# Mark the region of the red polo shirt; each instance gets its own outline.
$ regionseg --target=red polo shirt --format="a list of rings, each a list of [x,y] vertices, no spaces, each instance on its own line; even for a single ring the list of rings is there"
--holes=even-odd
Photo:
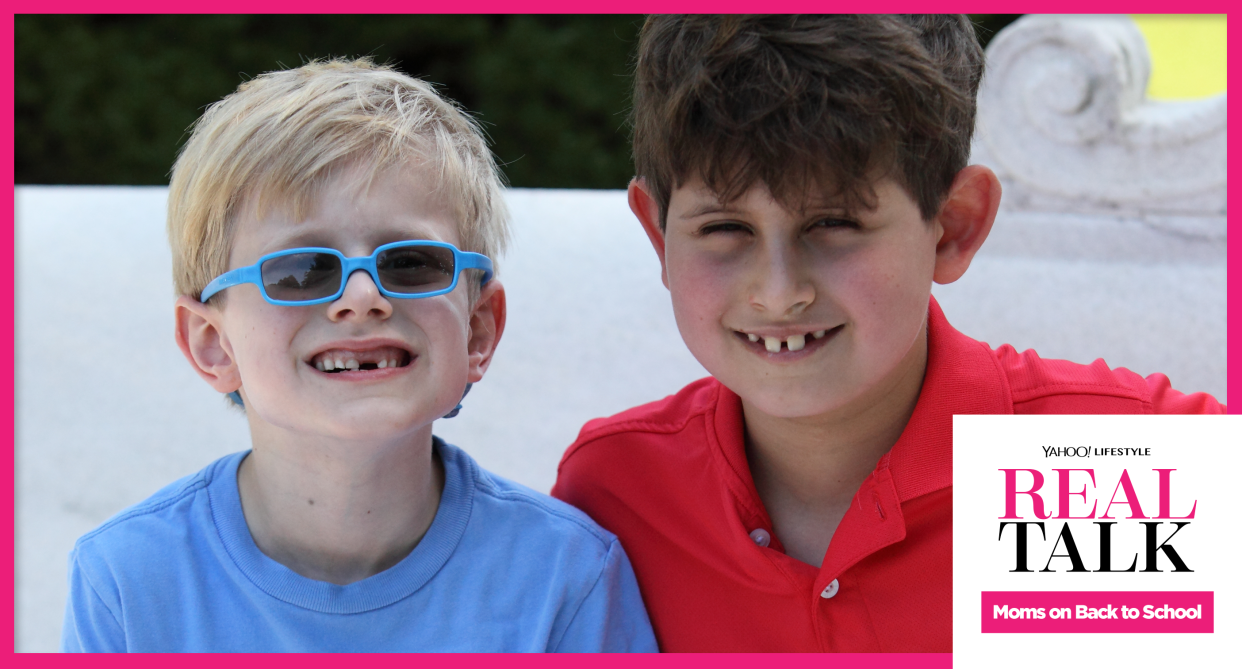
[[[749,536],[758,529],[770,533],[771,523],[748,470],[740,398],[711,377],[697,381],[671,397],[588,423],[562,458],[553,495],[582,509],[621,539],[633,564],[662,651],[722,651],[951,652],[951,426],[953,414],[1110,413],[1224,413],[1224,407],[1205,394],[1185,395],[1171,389],[1165,375],[1143,378],[1125,369],[1110,370],[1101,359],[1087,366],[1047,359],[1005,345],[994,351],[952,329],[933,299],[929,311],[927,368],[917,406],[899,440],[862,485],[835,533],[820,569],[785,555],[778,537],[762,548]]]

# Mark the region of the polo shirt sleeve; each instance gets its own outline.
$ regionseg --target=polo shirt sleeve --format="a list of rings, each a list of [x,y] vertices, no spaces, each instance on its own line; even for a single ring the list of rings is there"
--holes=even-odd
[[[79,561],[79,553],[77,549],[70,555],[69,593],[61,639],[61,652],[126,652],[126,647],[124,631],[113,608],[119,608],[119,600],[114,600],[112,608],[106,603]]]
[[[1222,404],[1209,394],[1200,392],[1196,393],[1186,394],[1173,389],[1169,379],[1166,375],[1157,373],[1147,376],[1145,380],[1151,398],[1153,414],[1221,414],[1226,413],[1226,405]]]
[[[561,639],[555,647],[555,652],[659,652],[647,613],[642,601],[634,573],[629,561],[619,542],[614,538],[609,545],[601,573],[567,627]]]

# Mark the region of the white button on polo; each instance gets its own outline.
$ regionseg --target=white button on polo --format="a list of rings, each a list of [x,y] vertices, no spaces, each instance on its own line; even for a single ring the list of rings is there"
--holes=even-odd
[[[766,547],[770,545],[771,539],[770,533],[761,528],[759,528],[752,531],[749,535],[756,545],[760,547]]]
[[[825,599],[831,599],[839,592],[839,583],[837,579],[835,579],[828,584],[828,586],[821,592],[820,596]]]

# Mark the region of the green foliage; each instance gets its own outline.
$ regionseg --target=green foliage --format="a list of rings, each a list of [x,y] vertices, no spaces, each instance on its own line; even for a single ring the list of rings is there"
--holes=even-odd
[[[1023,15],[1020,14],[970,14],[969,17],[974,25],[976,34],[982,46],[986,48],[995,34]]]
[[[625,114],[628,110],[630,60],[641,18],[628,16],[63,16],[21,15],[15,17],[16,115],[16,174],[18,183],[109,184],[163,184],[188,127],[207,106],[258,73],[298,65],[312,58],[365,55],[441,85],[441,91],[473,112],[489,131],[494,149],[512,185],[530,187],[623,188],[631,175]]]
[[[16,181],[31,184],[163,184],[187,129],[206,106],[234,90],[244,80],[266,71],[296,66],[312,58],[365,55],[441,85],[441,91],[474,113],[487,129],[511,185],[526,187],[623,188],[632,174],[626,116],[629,110],[630,72],[641,16],[554,16],[279,16],[107,16],[19,15],[15,17],[15,83]],[[972,15],[983,43],[1017,15]]]

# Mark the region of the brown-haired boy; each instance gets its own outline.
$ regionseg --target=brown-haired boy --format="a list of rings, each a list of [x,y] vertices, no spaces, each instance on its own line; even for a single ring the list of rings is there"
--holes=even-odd
[[[629,201],[659,256],[681,334],[693,354],[712,375],[663,400],[588,424],[563,458],[553,494],[578,506],[622,539],[630,554],[663,651],[951,651],[951,416],[974,413],[1221,413],[1224,408],[1209,396],[1176,393],[1162,374],[1144,379],[1127,370],[1049,360],[1005,346],[994,350],[953,330],[930,295],[931,285],[960,279],[991,228],[1000,202],[1001,186],[987,167],[967,166],[983,57],[970,24],[963,16],[659,17],[648,19],[641,36],[634,97],[634,148],[637,176],[629,188]]]

